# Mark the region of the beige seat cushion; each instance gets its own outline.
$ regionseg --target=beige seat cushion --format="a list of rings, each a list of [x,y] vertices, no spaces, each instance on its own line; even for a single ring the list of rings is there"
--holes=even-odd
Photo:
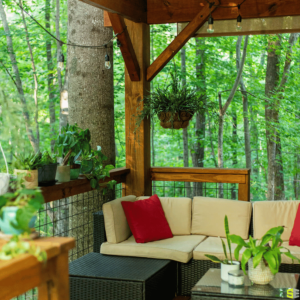
[[[206,238],[205,236],[195,236],[189,235],[187,236],[174,236],[173,238],[157,241],[141,244],[136,243],[134,237],[132,236],[127,240],[121,243],[117,244],[112,244],[107,242],[102,244],[100,252],[103,254],[112,255],[125,256],[144,257],[149,258],[164,259],[168,259],[184,263],[187,263],[192,257],[194,248]]]
[[[274,227],[281,226],[285,226],[282,236],[282,241],[288,241],[291,235],[297,211],[300,201],[259,201],[253,203],[253,217],[254,239],[261,239],[264,234],[270,229]]]
[[[108,243],[119,243],[124,241],[130,237],[131,233],[121,202],[124,201],[129,201],[133,202],[136,200],[136,196],[128,196],[121,198],[108,202],[103,205],[103,212],[104,216],[105,228]]]
[[[193,258],[196,260],[210,260],[204,255],[206,254],[213,255],[220,259],[220,260],[224,260],[225,258],[222,245],[221,238],[215,237],[209,237],[201,243],[194,249],[193,254]],[[237,246],[236,244],[231,244],[232,246],[232,258],[235,262],[234,254],[234,251]],[[228,257],[229,259],[229,251],[227,246],[227,242],[225,238],[222,238],[225,243],[227,251]],[[240,252],[240,256],[239,259],[241,259],[243,251],[246,249],[242,248]]]
[[[192,207],[192,201],[190,198],[176,197],[178,198],[172,197],[159,197],[167,220],[173,235],[191,235],[191,229]],[[146,197],[140,197],[136,200],[141,200],[149,198],[150,196]]]
[[[300,259],[300,247],[294,246],[290,246],[289,247],[288,242],[284,242],[283,241],[282,246],[290,250],[291,254],[292,254],[299,259]],[[288,258],[286,255],[282,255],[281,257],[282,259],[282,263],[289,264],[293,264],[292,259]],[[299,264],[298,261],[294,260],[295,265],[296,264]],[[286,250],[282,249],[281,248],[281,252],[283,252]]]
[[[249,229],[251,216],[252,206],[250,202],[249,202],[203,197],[194,197],[193,201],[192,218],[192,234],[197,234],[209,236],[221,237],[225,237],[224,220],[226,214],[228,217],[230,233],[238,235],[244,239],[248,239]]]

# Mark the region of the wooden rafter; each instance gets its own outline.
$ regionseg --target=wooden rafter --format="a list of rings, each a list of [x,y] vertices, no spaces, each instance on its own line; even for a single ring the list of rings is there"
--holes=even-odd
[[[190,22],[195,16],[200,9],[203,9],[207,2],[206,0],[170,0],[166,1],[156,0],[147,0],[147,18],[148,24],[160,24],[171,23]],[[300,15],[300,0],[246,0],[241,7],[240,13],[243,19],[252,18],[256,18],[279,17]],[[218,8],[213,14],[213,18],[216,20],[225,20],[236,19],[239,13],[236,5],[242,2],[241,0],[222,0],[221,2],[222,6],[234,6],[231,8]]]
[[[135,22],[140,22],[147,23],[147,12],[146,1],[140,0],[80,0],[90,5],[100,8],[109,12],[118,14],[125,18],[126,18]]]
[[[150,81],[161,71],[164,67],[177,53],[186,43],[191,37],[193,37],[198,30],[206,21],[210,14],[210,11],[213,11],[217,8],[214,6],[210,8],[208,3],[204,7],[195,17],[179,34],[171,43],[150,66],[147,71],[147,80]],[[219,4],[219,0],[214,0],[215,4],[217,5]]]
[[[140,79],[140,69],[134,49],[129,35],[127,30],[126,29],[126,25],[124,19],[124,18],[117,14],[108,13],[115,34],[121,33],[123,34],[118,35],[118,40],[120,41],[121,45],[120,49],[123,56],[126,67],[130,77],[131,81],[139,81]]]

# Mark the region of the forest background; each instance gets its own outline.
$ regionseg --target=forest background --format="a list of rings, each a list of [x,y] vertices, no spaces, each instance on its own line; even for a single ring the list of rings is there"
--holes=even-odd
[[[160,127],[158,118],[153,118],[151,128],[151,166],[186,167],[190,166],[212,168],[221,166],[227,168],[251,168],[251,199],[258,200],[273,199],[270,194],[270,185],[275,184],[274,199],[295,199],[299,199],[300,187],[300,132],[298,92],[300,87],[300,57],[299,34],[287,34],[250,36],[246,50],[246,56],[242,76],[239,81],[238,88],[224,116],[224,128],[222,145],[220,145],[219,126],[220,119],[219,104],[219,93],[221,92],[223,106],[232,89],[241,63],[241,50],[245,45],[245,37],[216,37],[191,39],[187,44],[151,83],[151,89],[167,87],[171,82],[170,72],[175,64],[183,85],[198,89],[199,99],[205,99],[206,109],[201,115],[194,116],[187,130],[167,130]],[[0,91],[0,140],[9,162],[13,161],[13,154],[24,153],[37,149],[52,151],[60,127],[67,123],[68,69],[60,70],[56,65],[62,51],[65,55],[65,67],[68,59],[66,47],[57,42],[22,12],[15,2],[8,0],[0,1]],[[116,167],[125,167],[125,111],[124,62],[119,49],[114,41],[113,50],[113,59],[114,91]],[[68,14],[67,1],[37,0],[39,1],[18,2],[54,35],[66,42],[68,37]],[[176,24],[151,26],[151,62],[159,55],[177,34]],[[186,195],[190,196],[196,193],[196,186],[185,182]],[[13,61],[7,36],[7,26],[9,30],[16,61]],[[223,161],[218,160],[218,148],[223,147]],[[5,171],[4,160],[0,157],[0,171]],[[3,21],[4,11],[7,19],[7,25]],[[15,73],[18,66],[19,78]]]

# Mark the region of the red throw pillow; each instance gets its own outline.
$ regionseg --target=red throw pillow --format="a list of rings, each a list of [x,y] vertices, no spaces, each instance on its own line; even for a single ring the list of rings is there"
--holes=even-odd
[[[292,228],[291,236],[289,240],[289,245],[292,246],[296,246],[300,247],[300,209],[300,205],[299,203],[296,217],[294,223],[293,230]]]
[[[144,243],[159,240],[165,239],[173,237],[171,230],[167,221],[160,201],[157,195],[154,195],[149,198],[145,200],[141,200],[133,202],[125,201],[121,202],[130,228],[133,235],[137,243]]]

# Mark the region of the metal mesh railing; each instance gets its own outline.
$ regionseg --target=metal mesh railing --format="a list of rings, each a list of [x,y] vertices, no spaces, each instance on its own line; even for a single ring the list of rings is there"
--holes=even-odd
[[[190,197],[199,196],[219,198],[219,183],[200,183],[190,182],[192,183],[183,182],[159,181],[152,181],[152,188],[153,194],[157,194],[158,196],[165,197]],[[227,199],[238,200],[238,184],[223,183],[223,198]]]
[[[70,262],[85,255],[93,251],[93,213],[102,210],[102,205],[106,202],[122,196],[122,184],[116,184],[114,192],[109,192],[103,196],[101,191],[96,190],[55,201],[45,204],[43,209],[38,212],[37,220],[35,226],[36,231],[38,231],[42,237],[62,236],[65,237],[74,237],[76,241],[76,247],[69,252],[69,260]],[[33,300],[38,298],[38,294],[37,289],[34,289],[16,298],[19,300]]]

